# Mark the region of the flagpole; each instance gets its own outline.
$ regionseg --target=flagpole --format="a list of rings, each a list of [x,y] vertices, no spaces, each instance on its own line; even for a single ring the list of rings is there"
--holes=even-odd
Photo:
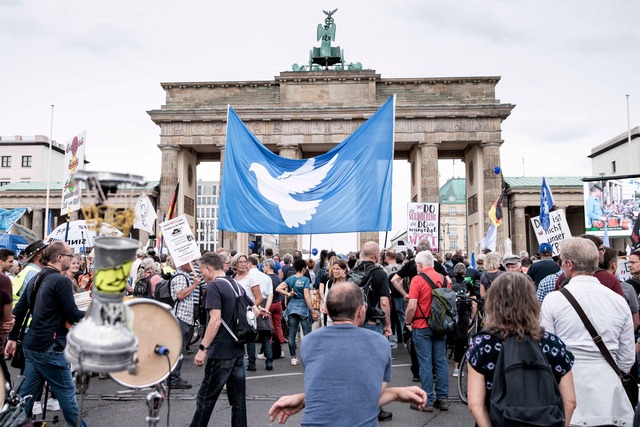
[[[630,105],[629,101],[630,95],[628,94],[626,95],[627,107],[627,111],[628,131],[628,135],[629,155],[629,159],[630,165],[629,174],[633,174],[633,158],[632,154],[631,133],[630,112]]]
[[[44,229],[44,234],[43,239],[47,240],[46,239],[49,233],[48,226],[49,205],[50,199],[50,192],[51,170],[52,144],[53,146],[53,130],[54,106],[52,103],[51,108],[51,116],[50,125],[49,144],[48,159],[47,178],[46,200],[45,204]]]

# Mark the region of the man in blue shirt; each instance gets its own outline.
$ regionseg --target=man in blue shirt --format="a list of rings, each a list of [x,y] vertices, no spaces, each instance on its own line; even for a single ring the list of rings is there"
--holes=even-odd
[[[366,310],[361,290],[354,283],[342,282],[333,285],[326,301],[327,310],[333,321],[332,325],[309,334],[302,342],[301,357],[305,370],[304,377],[305,393],[281,397],[269,410],[270,419],[283,423],[292,415],[304,409],[302,425],[325,426],[352,426],[356,425],[377,426],[380,406],[396,400],[415,404],[421,408],[426,402],[426,393],[417,386],[386,388],[391,378],[391,354],[387,340],[382,334],[360,327],[364,321]]]

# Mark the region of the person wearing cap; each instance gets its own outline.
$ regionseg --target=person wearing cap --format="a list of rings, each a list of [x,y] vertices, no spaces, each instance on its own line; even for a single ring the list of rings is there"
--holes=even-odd
[[[601,186],[598,182],[592,185],[590,191],[590,195],[586,202],[585,214],[587,217],[588,227],[594,227],[594,221],[606,221],[606,216],[609,214],[603,209],[601,199],[602,193],[603,191]]]
[[[531,265],[527,273],[533,280],[537,289],[541,280],[550,275],[557,273],[560,269],[558,263],[553,260],[553,250],[551,244],[545,242],[539,245],[539,254],[541,259]]]
[[[24,262],[25,266],[21,271],[12,281],[12,289],[14,301],[17,301],[25,284],[29,282],[29,280],[42,270],[43,266],[42,259],[42,255],[43,249],[47,247],[47,245],[43,240],[39,240],[32,243],[25,248],[24,253],[26,257]]]
[[[503,264],[507,272],[521,272],[521,262],[520,257],[512,254],[509,254],[504,256],[503,260]]]

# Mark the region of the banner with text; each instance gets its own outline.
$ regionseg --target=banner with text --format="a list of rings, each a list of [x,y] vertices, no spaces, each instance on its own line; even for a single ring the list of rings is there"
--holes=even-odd
[[[549,212],[550,224],[547,231],[544,230],[539,216],[532,218],[531,222],[539,244],[546,242],[552,245],[553,251],[553,255],[559,255],[559,243],[566,238],[571,237],[571,233],[568,225],[566,219],[565,211],[562,209],[557,209],[557,210]]]
[[[70,140],[65,143],[65,152],[62,195],[61,212],[61,216],[80,209],[80,188],[76,188],[71,175],[77,171],[84,169],[85,143],[86,132],[82,132]]]
[[[185,215],[181,215],[173,219],[159,224],[162,231],[163,237],[165,242],[174,261],[176,268],[200,258],[200,251],[187,220]]]
[[[411,247],[416,247],[422,238],[427,238],[431,246],[431,251],[436,254],[439,250],[439,203],[408,203],[407,236],[407,241]]]

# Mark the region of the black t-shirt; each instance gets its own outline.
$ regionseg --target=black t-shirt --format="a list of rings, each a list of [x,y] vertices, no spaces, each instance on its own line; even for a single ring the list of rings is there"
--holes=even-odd
[[[279,276],[279,275],[275,273],[272,273],[268,275],[271,278],[273,286],[273,293],[272,304],[283,301],[282,300],[282,294],[276,291],[277,286],[282,282],[282,280]]]
[[[218,277],[207,285],[206,298],[205,306],[208,311],[214,309],[221,310],[221,316],[225,323],[230,327],[236,304],[236,295],[239,290],[241,296],[253,307],[253,303],[246,294],[243,288],[234,279]],[[207,353],[208,358],[212,357],[216,359],[234,359],[244,355],[244,346],[240,344],[236,343],[222,323]]]
[[[527,273],[532,279],[537,287],[542,279],[552,274],[557,273],[560,269],[559,264],[551,259],[543,259],[533,263],[528,269]]]
[[[402,278],[407,278],[412,279],[418,274],[416,266],[415,260],[412,259],[403,265],[398,272],[397,275]],[[438,273],[443,275],[448,276],[448,272],[439,261],[434,260],[434,268]]]
[[[368,296],[368,304],[366,316],[367,320],[374,314],[373,307],[378,307],[382,308],[380,305],[380,297],[390,297],[389,279],[386,272],[381,268],[376,268],[371,271],[371,290]],[[360,264],[359,268],[365,268],[374,265],[374,263],[370,261],[365,261]]]

